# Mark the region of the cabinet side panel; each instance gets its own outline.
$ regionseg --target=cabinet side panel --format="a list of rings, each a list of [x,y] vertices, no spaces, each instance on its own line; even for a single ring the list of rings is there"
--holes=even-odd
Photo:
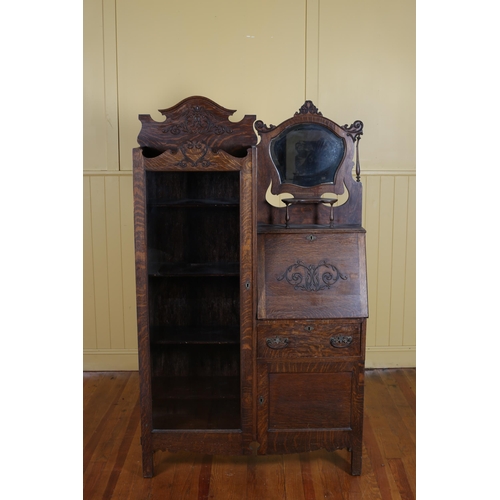
[[[133,177],[134,205],[134,220],[136,267],[137,314],[140,385],[141,419],[142,448],[143,452],[144,477],[152,475],[152,456],[151,435],[152,423],[151,400],[151,382],[149,336],[148,305],[147,278],[146,204],[145,189],[145,173],[141,149],[135,148],[133,157],[134,165]]]

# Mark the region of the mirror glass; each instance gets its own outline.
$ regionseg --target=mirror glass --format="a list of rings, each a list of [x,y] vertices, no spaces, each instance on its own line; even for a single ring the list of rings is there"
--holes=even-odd
[[[299,124],[285,130],[272,141],[270,145],[271,157],[279,172],[281,183],[290,183],[305,187],[313,186],[324,183],[333,183],[336,172],[343,159],[345,148],[344,141],[330,130],[318,124]]]

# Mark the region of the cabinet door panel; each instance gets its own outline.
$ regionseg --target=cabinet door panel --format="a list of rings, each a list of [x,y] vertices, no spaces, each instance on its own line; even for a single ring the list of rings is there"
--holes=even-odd
[[[339,373],[282,373],[269,375],[269,429],[349,428],[351,419],[351,394],[352,372],[341,372]]]
[[[362,425],[363,364],[359,362],[293,361],[267,361],[261,360],[258,364],[258,403],[257,420],[259,453],[291,453],[315,450],[321,448],[332,450],[341,447],[350,447],[353,441],[353,436],[361,433]]]

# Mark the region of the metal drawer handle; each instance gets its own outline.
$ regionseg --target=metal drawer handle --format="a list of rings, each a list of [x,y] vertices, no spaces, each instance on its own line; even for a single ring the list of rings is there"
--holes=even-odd
[[[337,336],[331,337],[330,342],[331,346],[337,348],[342,348],[347,347],[351,344],[353,340],[352,336],[339,335]]]
[[[266,339],[266,344],[269,348],[274,349],[282,349],[288,347],[289,340],[286,338],[276,336],[276,337]]]

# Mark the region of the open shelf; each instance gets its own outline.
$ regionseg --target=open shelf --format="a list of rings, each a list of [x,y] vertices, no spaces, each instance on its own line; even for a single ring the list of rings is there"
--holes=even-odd
[[[153,401],[153,430],[160,430],[241,430],[240,405],[240,399],[234,399],[212,400],[208,399],[200,400],[174,399],[158,401]]]
[[[148,206],[154,207],[177,208],[210,208],[214,207],[223,208],[235,208],[240,206],[238,200],[228,199],[188,199],[170,200],[166,199],[164,200],[156,200],[148,202]]]
[[[239,262],[227,262],[205,263],[164,263],[152,262],[148,264],[148,272],[150,276],[158,277],[181,276],[192,277],[201,276],[239,276],[240,266]]]
[[[160,429],[240,429],[240,382],[238,376],[230,376],[206,377],[192,376],[190,377],[158,377],[152,380],[153,420],[153,428]]]
[[[166,345],[173,344],[239,344],[239,327],[200,327],[194,326],[172,327],[159,326],[155,327],[150,327],[151,342],[155,344],[162,344]]]
[[[168,377],[155,377],[153,380],[153,400],[156,401],[174,399],[184,400],[225,399],[239,399],[240,393],[240,381],[238,376],[187,376],[179,377],[172,376]]]

